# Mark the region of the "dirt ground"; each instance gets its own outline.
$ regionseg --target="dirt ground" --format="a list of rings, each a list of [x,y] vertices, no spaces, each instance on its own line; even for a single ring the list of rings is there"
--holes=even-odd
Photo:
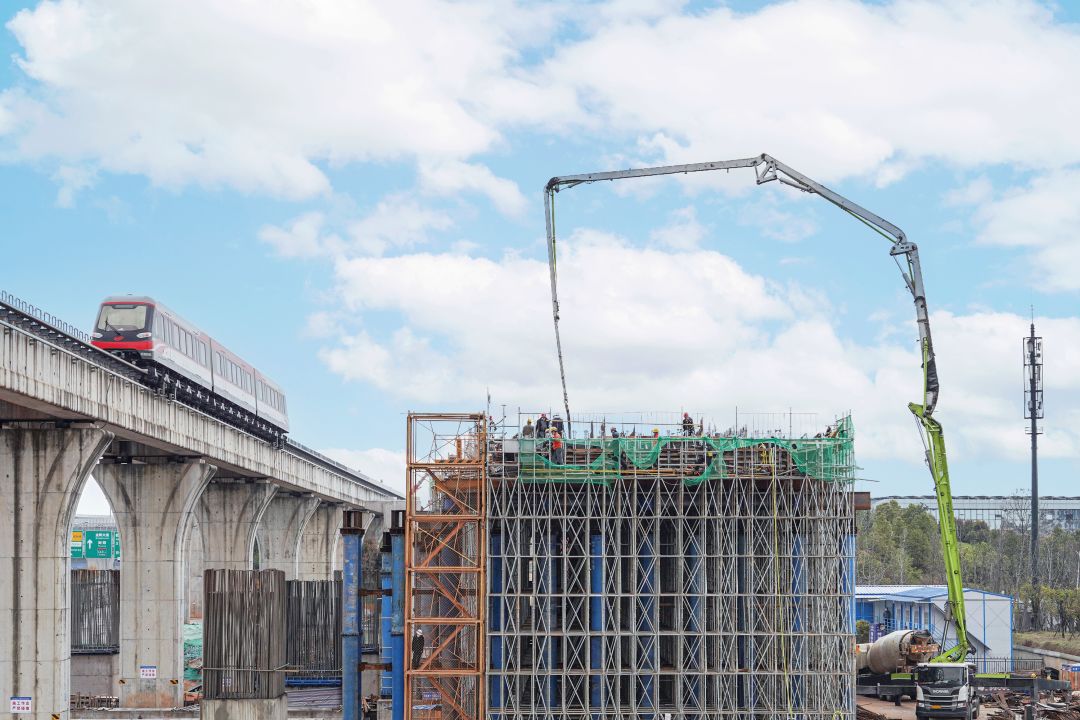
[[[892,700],[885,700],[869,697],[859,696],[857,700],[857,704],[867,709],[880,714],[890,720],[916,720],[914,701],[905,699],[899,707],[895,706]]]

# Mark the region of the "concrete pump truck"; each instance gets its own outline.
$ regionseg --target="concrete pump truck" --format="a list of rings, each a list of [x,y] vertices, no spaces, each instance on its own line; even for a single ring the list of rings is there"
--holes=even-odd
[[[904,282],[914,301],[923,375],[921,402],[908,405],[919,426],[936,495],[947,585],[946,618],[954,628],[955,644],[929,660],[914,667],[914,690],[917,716],[921,718],[940,717],[975,719],[979,713],[979,699],[975,691],[974,667],[966,661],[972,650],[968,639],[958,543],[942,427],[933,416],[939,393],[939,383],[918,249],[898,227],[770,156],[763,154],[755,157],[724,161],[666,166],[554,177],[545,186],[545,216],[554,326],[566,416],[569,421],[570,412],[559,325],[560,312],[557,291],[557,262],[554,204],[556,192],[584,184],[625,179],[745,168],[755,170],[757,185],[775,181],[824,198],[890,241],[890,255],[896,260]]]

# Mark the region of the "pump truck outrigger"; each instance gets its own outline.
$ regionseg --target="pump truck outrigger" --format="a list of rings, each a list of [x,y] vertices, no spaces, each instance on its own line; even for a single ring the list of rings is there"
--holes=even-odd
[[[578,185],[634,178],[747,168],[755,170],[757,185],[775,181],[821,197],[845,211],[891,242],[890,252],[914,301],[923,373],[922,403],[909,403],[909,408],[917,420],[926,451],[926,458],[935,487],[948,591],[946,609],[947,620],[953,624],[957,643],[917,668],[949,668],[948,677],[962,678],[961,684],[948,683],[951,700],[948,707],[937,699],[944,684],[933,684],[934,703],[917,703],[917,714],[921,717],[955,714],[959,698],[965,698],[959,717],[978,716],[978,704],[972,685],[973,676],[964,661],[971,650],[968,639],[960,565],[960,557],[942,426],[933,416],[939,393],[939,383],[918,249],[898,227],[770,156],[764,154],[754,157],[723,161],[655,167],[554,177],[545,186],[545,214],[554,327],[566,416],[569,422],[570,412],[559,325],[560,312],[557,291],[557,261],[554,206],[555,193]],[[925,684],[927,697],[931,692],[931,682]],[[917,683],[916,688],[921,697],[923,684]],[[954,667],[963,669],[963,673],[950,671]],[[906,269],[899,261],[905,259]]]

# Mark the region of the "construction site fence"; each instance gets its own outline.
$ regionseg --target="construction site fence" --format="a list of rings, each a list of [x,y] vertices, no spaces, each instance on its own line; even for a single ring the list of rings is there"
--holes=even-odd
[[[116,653],[119,649],[119,629],[120,575],[118,570],[95,570],[77,569],[71,571],[71,653],[78,654]]]
[[[204,575],[204,664],[203,669],[204,697],[210,699],[271,699],[279,697],[284,693],[287,653],[286,642],[287,590],[284,572],[277,570],[223,570],[207,569]]]
[[[1038,672],[1043,669],[1044,663],[1042,659],[1015,658],[1001,657],[976,657],[973,661],[977,673],[1019,673]]]

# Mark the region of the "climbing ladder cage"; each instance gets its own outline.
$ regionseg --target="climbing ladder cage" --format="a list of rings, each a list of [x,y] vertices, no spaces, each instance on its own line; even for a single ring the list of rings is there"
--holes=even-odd
[[[854,583],[852,482],[854,470],[850,421],[819,437],[726,437],[570,438],[564,465],[551,464],[545,442],[516,437],[522,423],[492,432],[488,478],[487,717],[501,720],[646,718],[727,718],[840,720],[854,718],[853,593]]]
[[[484,705],[484,601],[486,566],[484,524],[487,451],[487,420],[483,414],[415,414],[409,414],[407,440],[407,489],[405,535],[405,625],[406,641],[405,664],[405,719],[474,720],[482,716]]]

